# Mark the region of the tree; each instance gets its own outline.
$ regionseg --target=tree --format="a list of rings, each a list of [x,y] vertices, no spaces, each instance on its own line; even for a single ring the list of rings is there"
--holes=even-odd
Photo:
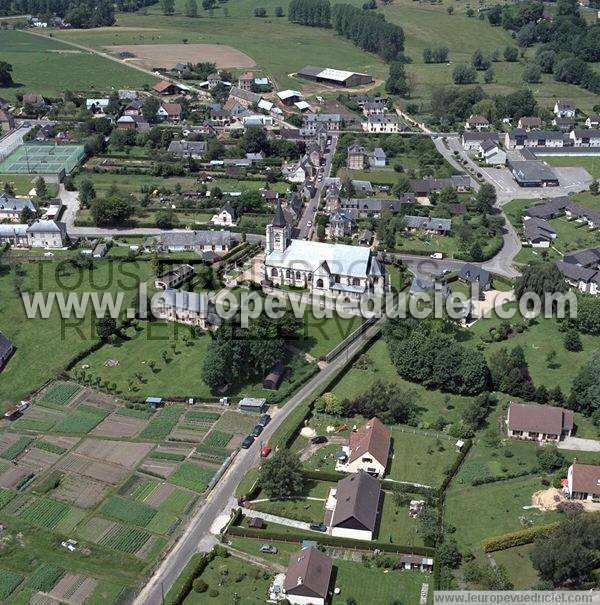
[[[43,200],[45,200],[49,198],[48,190],[45,179],[41,176],[36,179],[35,184],[36,195]]]
[[[546,473],[550,473],[559,469],[562,467],[565,461],[564,457],[555,446],[550,446],[550,445],[541,449],[537,450],[536,454],[539,466],[542,471]]]
[[[579,333],[576,328],[571,328],[565,333],[564,340],[564,345],[566,350],[572,352],[578,352],[584,349],[583,347]]]
[[[122,226],[132,215],[133,209],[130,203],[124,199],[116,192],[103,199],[95,199],[91,205],[91,212],[93,220],[97,226]]]
[[[559,293],[563,293],[567,291],[568,287],[562,275],[554,263],[546,262],[535,262],[529,264],[523,269],[522,274],[515,282],[515,294],[517,301],[526,293],[531,292],[537,294],[542,300],[542,305],[544,309],[546,308],[545,294]]]
[[[284,16],[284,12],[282,7],[280,6],[279,6],[275,8],[275,16],[279,18]]]
[[[537,83],[541,81],[541,68],[537,65],[531,64],[526,66],[523,72],[522,77],[524,82],[531,83]]]
[[[597,196],[600,192],[600,185],[597,179],[594,179],[590,185],[589,191],[593,194],[591,195]]]
[[[175,213],[171,210],[162,210],[157,213],[156,220],[156,227],[163,230],[172,229],[176,225],[177,221],[177,217]]]
[[[197,1],[195,0],[186,0],[185,12],[186,16],[191,18],[195,18],[198,16],[198,12]]]
[[[162,11],[164,15],[170,15],[174,14],[175,10],[175,1],[173,0],[160,0],[160,6]]]
[[[577,302],[577,327],[581,332],[594,335],[600,335],[600,298],[592,295],[579,295]]]
[[[531,559],[541,578],[557,586],[576,585],[585,582],[592,571],[597,565],[600,548],[600,514],[580,514],[568,516],[561,522],[558,528],[542,533],[536,537],[531,554]]]
[[[9,87],[13,85],[13,81],[12,74],[13,66],[9,63],[5,61],[0,61],[0,87]]]
[[[96,194],[94,186],[92,181],[88,179],[82,179],[80,183],[79,190],[79,200],[83,207],[88,207],[95,198]]]
[[[495,77],[495,71],[490,66],[484,73],[484,82],[488,84],[493,82]]]
[[[107,340],[110,336],[116,332],[117,328],[117,324],[115,319],[111,317],[105,316],[106,317],[97,318],[95,326],[97,336],[102,340]]]
[[[504,49],[504,50],[503,54],[504,58],[507,62],[514,62],[518,60],[518,48],[509,46]]]
[[[476,78],[476,70],[472,67],[462,64],[458,64],[454,69],[452,75],[454,84],[470,84],[475,82]]]
[[[591,359],[586,363],[581,366],[573,381],[571,392],[568,399],[568,407],[585,415],[590,416],[600,409],[600,352],[594,351]]]
[[[472,260],[478,262],[483,260],[483,252],[481,246],[477,240],[472,244],[472,245],[469,251],[469,254]]]
[[[208,588],[208,584],[200,577],[198,577],[193,580],[192,587],[195,593],[202,593],[206,592]]]
[[[442,566],[454,569],[460,565],[462,557],[455,540],[448,540],[437,546],[437,559]]]
[[[497,200],[496,190],[493,184],[485,182],[480,187],[475,197],[475,209],[480,213],[485,214],[489,214],[493,208]]]
[[[556,60],[556,55],[555,51],[551,50],[542,50],[537,54],[536,61],[540,68],[542,72],[547,74],[553,72],[554,65]]]
[[[330,392],[325,393],[316,400],[314,405],[316,412],[340,416],[343,412],[343,407],[340,400],[336,397],[335,393]]]
[[[157,113],[160,107],[160,102],[157,97],[150,96],[145,99],[144,104],[142,110],[143,115],[148,122],[152,123],[156,122],[157,118]]]
[[[403,63],[396,61],[390,64],[388,77],[385,84],[385,89],[389,94],[393,94],[405,97],[409,96],[409,85],[406,77],[404,65]]]
[[[438,515],[436,509],[428,508],[419,515],[419,531],[426,545],[434,545],[439,538],[440,530],[438,522]]]
[[[297,455],[290,451],[282,449],[274,454],[271,459],[264,463],[260,469],[259,473],[258,484],[269,498],[278,499],[301,495],[304,485],[304,479],[302,473],[302,465]]]
[[[476,49],[472,56],[472,66],[477,70],[485,71],[490,67],[491,63],[490,59],[484,56],[481,49]]]
[[[258,7],[254,9],[254,16],[257,17],[265,17],[267,16],[267,12],[266,8],[262,7]]]

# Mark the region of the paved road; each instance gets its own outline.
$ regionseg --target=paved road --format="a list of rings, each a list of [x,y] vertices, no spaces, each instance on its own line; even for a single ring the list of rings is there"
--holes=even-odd
[[[184,533],[135,600],[135,605],[160,605],[162,590],[166,594],[193,554],[201,550],[210,550],[216,541],[210,531],[214,522],[232,502],[232,497],[237,486],[245,476],[248,470],[260,463],[260,448],[258,440],[247,450],[241,450],[230,467],[195,514]],[[366,340],[372,339],[383,326],[383,318],[372,325],[365,333],[307,383],[275,413],[273,419],[263,432],[260,440],[266,443],[289,414],[307,398],[334,376],[336,372],[345,366]]]

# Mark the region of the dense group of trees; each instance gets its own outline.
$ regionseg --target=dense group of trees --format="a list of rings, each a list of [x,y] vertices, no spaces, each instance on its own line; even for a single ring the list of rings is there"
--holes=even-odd
[[[213,337],[205,355],[202,371],[202,379],[211,389],[216,390],[224,385],[244,382],[249,379],[260,377],[279,360],[283,358],[286,338],[292,337],[299,328],[300,324],[290,312],[280,319],[270,319],[264,314],[250,324],[247,329],[233,323],[223,324]]]
[[[582,365],[574,379],[570,394],[567,402],[567,406],[575,411],[580,412],[587,416],[591,416],[597,426],[600,427],[600,352],[596,351],[588,362]]]
[[[448,61],[449,55],[449,49],[445,46],[439,46],[431,48],[427,46],[423,51],[423,59],[424,63],[444,63]]]
[[[401,27],[387,22],[382,14],[371,11],[365,11],[348,4],[335,4],[332,9],[332,25],[337,33],[353,41],[355,45],[363,50],[374,53],[380,56],[386,61],[392,61],[402,58],[402,53],[404,46],[404,33]]]
[[[133,213],[133,208],[129,200],[114,186],[108,192],[105,197],[95,197],[90,205],[91,214],[94,221],[97,226],[122,226],[126,223]]]
[[[89,28],[114,25],[115,20],[113,3],[108,0],[0,0],[0,15],[27,14],[35,15],[47,19],[53,16],[62,17],[75,28]]]
[[[159,0],[116,0],[115,5],[118,11],[123,12],[135,12],[142,8],[156,4]]]
[[[413,318],[388,320],[384,330],[384,336],[393,362],[400,376],[409,381],[422,384],[429,388],[437,388],[447,392],[469,395],[476,395],[490,389],[490,372],[485,358],[481,352],[464,346],[449,333],[444,331],[446,324],[438,321],[417,320]]]
[[[0,61],[0,87],[10,87],[13,83],[12,72],[13,68],[11,64],[5,61]]]
[[[288,12],[288,17],[289,21],[303,25],[327,28],[331,27],[331,6],[329,0],[292,0],[289,5]]]

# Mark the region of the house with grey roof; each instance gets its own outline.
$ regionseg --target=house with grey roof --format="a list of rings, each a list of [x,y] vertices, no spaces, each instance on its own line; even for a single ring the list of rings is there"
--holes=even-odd
[[[472,150],[477,149],[482,142],[486,140],[490,140],[497,143],[500,141],[500,135],[498,132],[476,131],[465,131],[461,138],[462,146],[464,150]]]
[[[570,139],[574,147],[600,147],[600,129],[588,128],[586,129],[575,129],[570,132]]]
[[[194,268],[188,264],[183,264],[176,267],[170,271],[160,276],[155,279],[155,287],[159,290],[176,289],[194,276]]]
[[[481,291],[486,291],[490,289],[492,285],[492,277],[489,271],[479,266],[470,263],[466,263],[458,270],[458,279],[461,281],[470,285],[477,285]]]
[[[508,166],[515,180],[520,187],[542,187],[559,186],[559,181],[558,177],[552,168],[543,162],[538,160],[530,160],[518,161],[508,160]]]
[[[551,198],[540,204],[537,204],[523,211],[523,217],[525,220],[529,218],[538,218],[548,220],[565,214],[566,208],[570,206],[573,203],[568,196],[561,196],[559,197]]]
[[[373,133],[399,133],[409,129],[407,125],[399,119],[397,115],[393,114],[371,114],[361,124],[363,131]]]
[[[485,139],[478,147],[478,156],[481,161],[489,165],[503,165],[506,163],[507,155],[505,151],[500,146],[498,142],[495,142],[489,139]]]
[[[30,198],[20,198],[12,196],[5,192],[0,195],[0,222],[8,221],[13,222],[19,222],[21,215],[26,208],[30,210],[36,216],[38,209]]]
[[[44,220],[38,219],[26,228],[27,238],[27,242],[30,247],[39,247],[47,249],[52,249],[63,248],[67,242],[67,237],[66,224],[51,220]]]
[[[12,247],[28,247],[28,242],[27,231],[28,225],[24,224],[0,224],[0,245],[4,245],[7,244]]]
[[[173,252],[192,251],[199,254],[210,253],[214,253],[218,256],[222,256],[230,250],[232,243],[231,232],[227,231],[174,231],[162,233],[158,236],[157,243],[159,248]]]
[[[4,368],[8,360],[13,353],[14,349],[12,342],[0,331],[0,372]]]
[[[178,141],[171,141],[168,148],[168,152],[173,154],[178,157],[185,158],[202,159],[205,155],[207,151],[208,145],[206,141],[190,141],[180,140]]]
[[[374,197],[370,198],[343,198],[339,200],[339,209],[350,213],[355,218],[379,218],[382,212],[386,211],[395,214],[401,211],[404,205],[415,203],[415,198],[414,194],[408,193],[402,195],[402,199],[387,199]]]
[[[380,482],[362,469],[339,481],[336,486],[330,490],[325,507],[325,524],[328,528],[328,532],[333,536],[361,540],[373,540],[377,532],[381,494]]]
[[[286,599],[292,605],[324,605],[328,601],[333,567],[332,560],[315,546],[310,546],[292,554],[289,561],[281,592],[277,591],[272,595],[276,598]]]
[[[523,238],[530,246],[535,247],[548,248],[556,237],[556,232],[546,220],[539,218],[531,218],[523,222]]]
[[[221,325],[222,321],[215,311],[215,306],[206,293],[198,293],[169,288],[153,297],[151,303],[152,312],[157,318],[193,326],[197,326],[204,330],[215,330]]]
[[[339,239],[339,238],[352,235],[354,224],[354,222],[350,214],[343,211],[335,211],[329,216],[329,220],[327,228],[327,233],[330,239]]]
[[[309,114],[304,116],[303,123],[303,129],[308,136],[313,135],[316,133],[319,126],[324,126],[327,131],[340,131],[342,120],[341,114]]]
[[[595,295],[600,294],[600,248],[589,248],[565,254],[562,261],[557,261],[556,266],[562,274],[566,283],[584,293]]]
[[[213,215],[211,221],[214,225],[227,226],[234,226],[238,218],[237,213],[233,206],[229,203],[225,203],[219,210],[217,214]]]
[[[451,219],[431,217],[406,215],[405,217],[404,230],[411,232],[419,231],[421,230],[428,234],[447,235],[449,234],[452,228]]]

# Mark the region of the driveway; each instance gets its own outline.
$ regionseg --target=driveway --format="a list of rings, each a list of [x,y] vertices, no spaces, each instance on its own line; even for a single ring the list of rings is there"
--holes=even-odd
[[[243,514],[249,517],[258,517],[266,521],[302,530],[313,531],[316,533],[324,533],[310,529],[309,523],[303,522],[296,520],[278,516],[242,507],[240,508]]]
[[[574,437],[566,437],[563,441],[559,442],[558,447],[559,449],[594,452],[600,452],[600,441],[589,439]]]

